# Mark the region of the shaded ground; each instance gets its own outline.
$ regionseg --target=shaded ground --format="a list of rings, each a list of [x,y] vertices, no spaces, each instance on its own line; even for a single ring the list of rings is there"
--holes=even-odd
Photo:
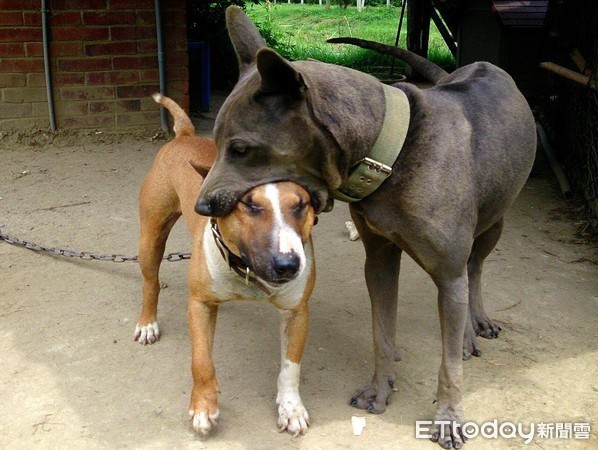
[[[403,361],[397,363],[399,390],[385,414],[373,417],[347,405],[353,389],[367,382],[373,372],[369,303],[362,273],[363,253],[361,243],[349,241],[343,227],[349,213],[345,204],[337,204],[333,213],[324,214],[314,232],[319,276],[311,303],[311,327],[303,363],[301,395],[313,421],[309,433],[300,439],[277,433],[275,400],[278,354],[278,317],[274,308],[255,304],[228,304],[221,308],[214,353],[221,387],[221,420],[217,432],[207,440],[196,437],[188,424],[187,405],[191,385],[190,352],[186,321],[186,262],[164,263],[162,277],[167,286],[162,293],[159,315],[163,337],[156,345],[143,347],[131,340],[140,309],[141,281],[136,264],[82,261],[41,255],[0,242],[0,447],[5,448],[294,448],[317,449],[340,448],[437,448],[426,440],[415,440],[415,421],[432,418],[440,345],[435,289],[427,275],[405,256],[401,277],[398,335]],[[542,168],[533,175],[507,217],[504,235],[486,265],[484,291],[488,311],[504,328],[499,340],[481,342],[484,355],[465,363],[464,405],[467,419],[480,424],[489,420],[531,423],[591,423],[591,440],[535,439],[531,448],[596,448],[598,425],[598,272],[596,248],[578,239],[568,204],[561,197],[551,175]],[[41,147],[16,139],[0,141],[0,220],[5,232],[45,244],[104,253],[135,254],[138,235],[137,190],[162,140],[149,141],[149,134],[141,140],[68,139]],[[520,439],[494,441],[477,437],[468,448],[526,447]],[[183,226],[176,226],[167,251],[189,250]],[[354,414],[366,416],[367,426],[362,436],[352,436],[350,418]]]

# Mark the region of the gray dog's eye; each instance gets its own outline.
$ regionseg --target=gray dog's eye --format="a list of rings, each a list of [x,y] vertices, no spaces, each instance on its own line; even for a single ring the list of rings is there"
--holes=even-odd
[[[230,145],[228,152],[232,157],[240,157],[247,153],[249,149],[250,148],[246,145],[241,143],[234,143]]]

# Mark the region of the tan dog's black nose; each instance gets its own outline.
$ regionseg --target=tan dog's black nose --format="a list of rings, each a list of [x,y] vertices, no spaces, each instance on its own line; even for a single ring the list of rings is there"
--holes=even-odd
[[[272,264],[273,269],[276,274],[280,279],[289,280],[296,275],[300,267],[300,257],[295,253],[293,252],[289,254],[284,254],[278,255],[273,257]]]

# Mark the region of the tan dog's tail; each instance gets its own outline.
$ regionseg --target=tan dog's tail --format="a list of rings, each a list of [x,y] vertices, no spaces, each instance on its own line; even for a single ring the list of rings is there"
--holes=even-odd
[[[151,95],[156,102],[167,109],[173,117],[174,121],[174,125],[173,128],[175,133],[175,137],[188,136],[195,136],[195,129],[190,119],[183,109],[173,100],[159,93],[155,93]]]
[[[376,51],[385,54],[393,55],[405,61],[417,72],[430,81],[436,84],[443,78],[449,74],[438,66],[430,61],[412,52],[402,48],[387,45],[372,41],[348,37],[340,37],[338,38],[332,38],[327,40],[328,43],[342,43],[355,45],[359,47]]]

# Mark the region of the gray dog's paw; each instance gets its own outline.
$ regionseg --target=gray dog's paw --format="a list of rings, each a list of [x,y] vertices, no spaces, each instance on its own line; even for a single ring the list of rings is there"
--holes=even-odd
[[[463,434],[461,425],[456,423],[447,424],[437,425],[435,430],[432,434],[431,440],[438,443],[443,448],[453,448],[458,449],[462,448],[467,439],[465,435]]]
[[[476,334],[472,327],[468,324],[465,331],[464,335],[463,344],[463,353],[462,357],[464,361],[469,360],[472,356],[479,357],[482,355],[481,349],[478,345],[477,341]]]
[[[385,382],[372,384],[359,389],[351,399],[350,401],[350,405],[360,409],[364,409],[373,414],[380,414],[384,412],[388,403],[390,402],[391,395],[394,390],[394,379],[388,378]]]
[[[483,354],[477,343],[475,336],[471,337],[466,335],[464,339],[463,346],[463,353],[462,358],[464,361],[469,360],[472,356],[479,357]]]
[[[495,322],[489,318],[485,315],[478,317],[472,317],[473,324],[476,334],[477,335],[487,339],[491,339],[498,338],[501,327]]]

